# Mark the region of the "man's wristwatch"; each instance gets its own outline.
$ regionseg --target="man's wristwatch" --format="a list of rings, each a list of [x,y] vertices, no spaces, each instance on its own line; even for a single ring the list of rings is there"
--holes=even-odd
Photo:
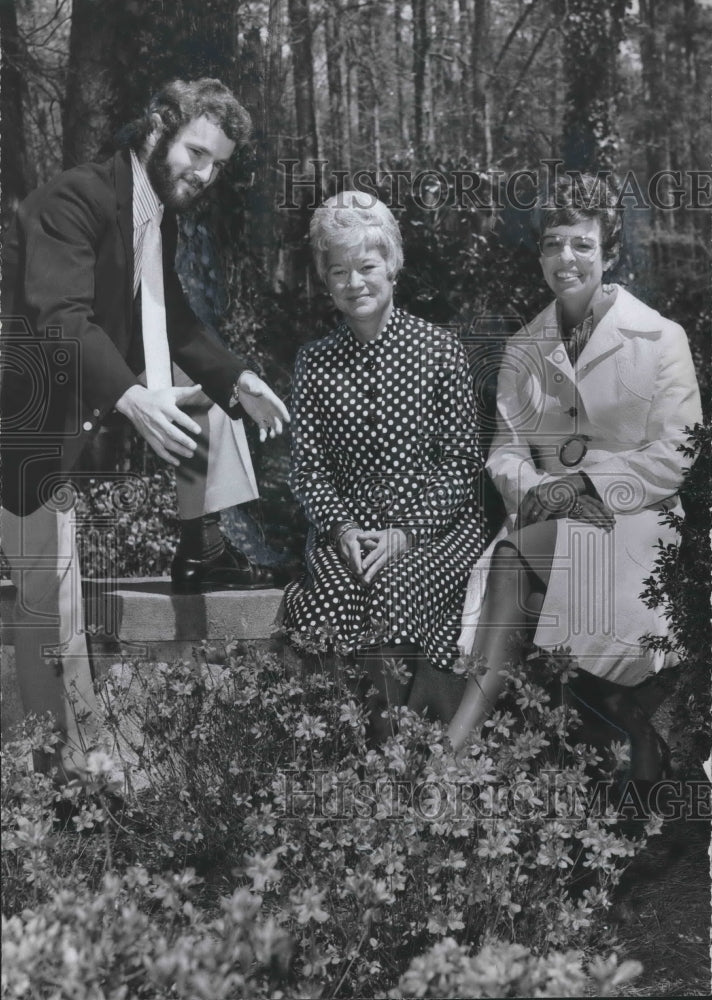
[[[261,377],[254,371],[247,369],[240,373],[233,386],[230,396],[228,405],[229,409],[233,409],[241,404],[240,397],[240,391],[247,392],[247,390],[241,389],[239,385],[240,380],[244,374],[254,374],[257,378]]]

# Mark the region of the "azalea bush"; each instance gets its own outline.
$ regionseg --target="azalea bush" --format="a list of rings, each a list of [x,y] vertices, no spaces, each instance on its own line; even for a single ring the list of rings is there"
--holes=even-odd
[[[262,897],[243,888],[221,898],[212,918],[195,902],[201,883],[191,872],[164,877],[151,875],[141,868],[130,868],[121,876],[106,874],[97,893],[66,887],[41,910],[3,919],[3,996],[7,998],[40,997],[44,1000],[127,1000],[223,1000],[329,996],[296,981],[289,968],[297,943],[280,920],[266,914]],[[585,963],[579,952],[553,952],[541,958],[524,946],[492,941],[476,955],[447,937],[421,957],[414,960],[395,988],[382,995],[398,1000],[414,997],[555,997],[585,995],[592,987],[596,996],[617,995],[620,986],[638,973],[640,964],[628,960],[620,964],[614,954]],[[282,917],[289,917],[289,903]]]
[[[297,943],[285,927],[294,909],[289,902],[278,919],[266,914],[262,896],[241,888],[220,899],[212,917],[196,902],[202,884],[191,871],[165,876],[151,875],[143,868],[134,866],[121,875],[106,874],[96,893],[66,885],[42,909],[3,919],[3,996],[8,998],[41,997],[45,1000],[127,1000],[222,1000],[324,996],[296,981],[289,969]],[[590,960],[586,969],[580,952],[552,952],[543,958],[524,946],[492,941],[475,956],[452,938],[445,938],[413,963],[387,996],[399,1000],[410,997],[552,997],[585,995],[594,983],[595,996],[617,995],[620,986],[638,973],[640,964],[630,961],[619,963],[615,954]]]
[[[159,576],[168,575],[177,544],[177,528],[175,477],[171,472],[164,468],[150,473],[115,473],[108,477],[82,477],[75,510],[78,533],[78,543],[83,577],[108,579],[137,576]]]
[[[112,473],[104,477],[86,477],[80,480],[75,510],[79,554],[83,579],[112,579],[169,576],[179,539],[175,475],[168,468],[157,468],[154,472],[130,473]],[[261,455],[253,448],[253,461],[260,480],[261,499],[221,511],[221,530],[249,559],[269,567],[288,560],[298,562],[303,555],[307,524],[286,486],[288,466],[288,442],[270,442],[270,452]]]
[[[708,422],[695,425],[681,451],[694,463],[686,476],[681,494],[685,515],[684,519],[671,511],[661,515],[661,519],[672,526],[680,535],[680,543],[659,544],[654,572],[647,581],[643,598],[649,606],[660,608],[671,622],[668,635],[650,638],[649,645],[675,657],[678,662],[677,668],[662,675],[670,692],[670,734],[674,739],[674,749],[682,770],[692,771],[699,761],[707,758],[712,750],[712,723],[709,661],[709,650],[712,643],[712,622],[709,615],[710,597],[710,568],[712,561],[710,535],[712,512],[712,423]]]
[[[52,784],[27,770],[29,748],[50,738],[45,728],[6,748],[2,779],[7,996],[88,997],[255,997],[498,996],[575,994],[605,985],[610,993],[636,969],[612,959],[608,915],[615,884],[644,839],[624,837],[612,809],[594,793],[594,771],[605,767],[592,749],[573,742],[576,715],[520,669],[511,671],[508,694],[482,735],[456,760],[439,725],[398,709],[399,731],[380,750],[366,749],[363,708],[353,693],[357,679],[347,660],[327,661],[311,649],[306,669],[292,657],[233,644],[200,648],[190,662],[117,664],[103,689],[111,754],[94,753],[91,793],[69,786],[63,794],[72,807],[65,825],[58,824]],[[124,799],[119,808],[112,797],[111,757],[124,764]],[[562,682],[552,659],[550,685]]]
[[[522,997],[607,996],[618,995],[620,987],[640,972],[639,963],[631,961],[619,963],[616,955],[593,958],[585,970],[579,952],[550,951],[546,956],[537,956],[526,946],[499,941],[488,943],[475,956],[452,938],[444,938],[424,955],[414,960],[398,985],[389,995],[394,1000],[416,997],[449,999],[455,997]]]

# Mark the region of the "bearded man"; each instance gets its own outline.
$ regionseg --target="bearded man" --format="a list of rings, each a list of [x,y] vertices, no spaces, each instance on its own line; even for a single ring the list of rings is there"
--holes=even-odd
[[[25,712],[53,712],[62,737],[51,764],[59,764],[59,778],[80,777],[88,738],[79,721],[96,713],[82,614],[80,578],[72,508],[57,488],[80,468],[101,427],[123,415],[163,461],[176,467],[180,542],[172,570],[173,590],[190,593],[219,588],[254,588],[271,585],[270,575],[228,544],[219,530],[219,511],[254,498],[258,493],[240,417],[247,415],[259,425],[261,441],[280,432],[288,416],[285,406],[246,361],[229,352],[189,308],[174,268],[177,234],[175,212],[187,208],[213,184],[237,147],[246,145],[251,129],[250,117],[231,92],[217,80],[172,81],[151,100],[143,116],[124,130],[125,147],[104,163],[77,166],[30,194],[19,208],[3,251],[2,503],[3,550],[9,562],[18,595],[15,624],[18,679]]]

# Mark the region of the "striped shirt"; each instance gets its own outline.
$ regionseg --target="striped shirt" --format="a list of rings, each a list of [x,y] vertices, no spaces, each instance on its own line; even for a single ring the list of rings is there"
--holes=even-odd
[[[561,306],[557,302],[557,317],[564,347],[573,367],[587,344],[595,328],[612,306],[617,297],[617,287],[612,285],[602,285],[594,297],[595,301],[592,303],[591,310],[578,325],[571,328],[566,328],[563,322]]]
[[[144,238],[148,223],[163,207],[151,185],[144,166],[132,148],[130,152],[133,181],[133,240],[134,262],[133,288],[134,296],[137,294],[140,283]]]

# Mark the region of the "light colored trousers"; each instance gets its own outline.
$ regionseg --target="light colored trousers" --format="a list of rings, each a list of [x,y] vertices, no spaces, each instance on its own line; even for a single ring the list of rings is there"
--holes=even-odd
[[[82,745],[82,736],[91,743],[96,706],[84,625],[74,509],[46,504],[24,518],[3,510],[1,514],[2,549],[9,563],[16,590],[15,631],[16,668],[24,713],[53,713],[59,730],[69,744]],[[258,492],[242,421],[233,421],[204,395],[200,402],[186,410],[202,428],[195,454],[176,469],[178,515],[181,519],[194,518],[255,499]],[[174,368],[175,385],[192,384],[182,372]]]

